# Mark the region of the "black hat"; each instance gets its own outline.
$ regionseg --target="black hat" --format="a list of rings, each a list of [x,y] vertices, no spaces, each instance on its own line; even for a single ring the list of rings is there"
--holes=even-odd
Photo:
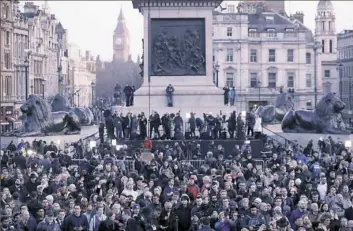
[[[276,225],[281,228],[284,228],[288,226],[289,224],[288,220],[285,218],[284,217],[280,218],[280,219],[276,221]]]

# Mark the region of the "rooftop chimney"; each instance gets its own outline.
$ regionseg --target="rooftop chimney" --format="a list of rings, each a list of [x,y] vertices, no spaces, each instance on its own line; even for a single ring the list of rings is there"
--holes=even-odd
[[[292,16],[293,18],[297,20],[303,24],[304,24],[304,16],[303,12],[298,11],[293,15]]]

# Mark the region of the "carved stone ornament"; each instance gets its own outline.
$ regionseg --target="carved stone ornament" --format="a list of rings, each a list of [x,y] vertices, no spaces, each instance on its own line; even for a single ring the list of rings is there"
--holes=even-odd
[[[150,63],[151,63],[151,76],[175,76],[198,75],[206,75],[205,44],[205,23],[204,19],[152,19],[151,24],[151,44],[152,51]]]

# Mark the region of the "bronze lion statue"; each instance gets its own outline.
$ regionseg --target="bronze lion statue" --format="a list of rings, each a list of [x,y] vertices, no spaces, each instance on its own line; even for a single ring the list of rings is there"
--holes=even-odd
[[[77,107],[70,107],[67,100],[66,99],[63,95],[59,94],[57,94],[54,98],[51,104],[52,113],[53,112],[63,111],[70,112],[70,111],[76,114],[79,119],[81,125],[83,126],[87,126],[92,125],[94,121],[94,117],[92,112],[89,108]]]
[[[318,103],[314,110],[292,110],[286,113],[282,121],[282,128],[283,132],[296,133],[314,133],[337,134],[347,134],[350,132],[345,129],[344,124],[341,119],[341,111],[345,108],[345,104],[333,93],[327,93]]]
[[[65,134],[80,134],[81,128],[78,118],[74,113],[70,112],[61,111],[55,112],[50,112],[50,107],[47,102],[40,97],[36,95],[30,95],[26,102],[20,107],[22,114],[22,128],[17,132],[11,135],[22,136],[40,136],[44,135]]]

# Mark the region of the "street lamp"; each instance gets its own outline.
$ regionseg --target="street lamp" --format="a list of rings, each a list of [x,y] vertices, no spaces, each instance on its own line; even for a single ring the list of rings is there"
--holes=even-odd
[[[216,73],[216,74],[215,78],[216,76],[215,82],[217,88],[219,85],[219,74],[218,76],[219,72],[219,67],[220,67],[218,63],[218,61],[215,65],[214,63],[214,69]]]
[[[317,58],[318,52],[317,54],[317,49],[321,48],[321,45],[319,41],[315,41],[314,44],[313,51],[314,49],[314,106],[316,109],[317,101],[317,92],[318,94],[317,89],[318,91],[317,86]]]
[[[28,74],[29,62],[28,57],[27,55],[24,61],[25,73],[25,100],[29,99],[28,98]]]
[[[337,65],[337,69],[339,72],[339,95],[341,100],[342,100],[343,86],[342,77],[343,79],[343,72],[342,74],[343,65],[344,64],[340,63]]]
[[[44,79],[43,78],[41,83],[42,85],[42,96],[44,100],[45,98],[45,81],[47,80]]]
[[[78,100],[77,104],[79,105],[77,105],[79,108],[80,105],[80,101],[79,103],[80,98],[80,94],[78,92],[77,94]]]
[[[94,105],[94,92],[95,84],[92,80],[91,85],[91,92],[92,104],[92,108]]]

